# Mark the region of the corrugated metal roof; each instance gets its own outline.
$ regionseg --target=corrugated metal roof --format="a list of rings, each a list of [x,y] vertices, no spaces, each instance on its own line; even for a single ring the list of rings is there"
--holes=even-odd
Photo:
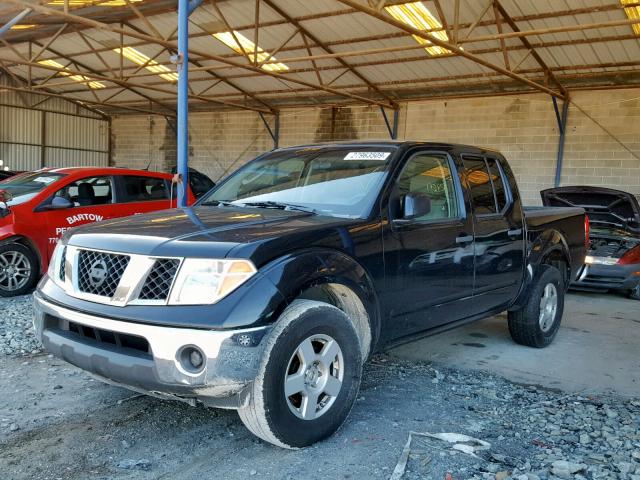
[[[191,54],[190,86],[193,103],[211,108],[228,106],[264,109],[289,104],[337,103],[354,100],[353,93],[370,101],[389,104],[404,98],[456,95],[463,89],[472,94],[531,90],[531,86],[466,58],[449,55],[433,57],[406,32],[364,12],[356,11],[338,0],[260,0],[258,45],[290,68],[275,78],[247,68],[252,60],[248,59],[213,37],[212,33],[225,32],[228,26],[255,42],[255,0],[218,0],[215,4],[205,3],[190,16],[190,48],[205,55]],[[44,23],[38,29],[9,32],[6,38],[11,45],[0,48],[0,58],[10,71],[36,87],[89,103],[103,110],[131,108],[148,111],[170,110],[175,102],[176,86],[127,59],[112,50],[120,44],[120,34],[106,29],[87,28],[68,18],[45,17],[37,11],[23,23]],[[536,31],[526,37],[538,55],[566,88],[610,85],[628,85],[640,85],[640,41],[629,24],[606,26],[607,22],[628,20],[618,0],[499,0],[520,31]],[[559,88],[545,76],[544,69],[502,17],[501,24],[508,61],[506,66],[494,10],[488,0],[460,0],[458,36],[462,49],[500,68],[517,68],[514,73],[554,89]],[[122,21],[126,29],[159,36],[174,42],[177,23],[176,0],[146,0],[138,4],[144,18],[126,7],[90,7],[72,10],[72,14],[108,21],[116,27]],[[105,88],[93,89],[69,76],[26,63],[66,20],[70,25],[36,60],[51,59],[104,84]],[[125,43],[174,72],[170,49],[125,35]],[[454,30],[454,2],[440,1],[444,17],[439,20],[448,26],[451,37]],[[434,16],[440,17],[433,0],[423,0]],[[590,24],[599,28],[576,29],[572,27]],[[0,16],[0,24],[9,19],[13,12]],[[360,2],[364,6],[378,2]]]

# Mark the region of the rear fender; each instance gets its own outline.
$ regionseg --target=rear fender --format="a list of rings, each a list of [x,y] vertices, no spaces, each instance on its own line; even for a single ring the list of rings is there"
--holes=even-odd
[[[529,245],[528,254],[528,259],[523,284],[516,300],[509,310],[517,310],[523,307],[526,303],[530,296],[530,293],[542,265],[554,265],[561,261],[565,263],[565,271],[560,271],[564,278],[567,289],[571,275],[571,260],[568,246],[564,237],[561,233],[556,230],[546,230],[541,234]]]

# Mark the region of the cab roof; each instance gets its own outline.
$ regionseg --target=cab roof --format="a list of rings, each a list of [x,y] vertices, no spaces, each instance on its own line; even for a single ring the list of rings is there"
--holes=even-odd
[[[354,148],[389,147],[401,148],[420,147],[430,148],[449,151],[473,153],[479,154],[488,152],[502,155],[498,150],[489,148],[462,144],[442,142],[412,141],[414,140],[374,140],[362,141],[355,140],[351,141],[322,142],[281,148],[275,151],[282,151],[315,148],[321,149],[324,148],[339,148],[350,147]]]
[[[38,171],[64,174],[66,175],[79,174],[77,173],[85,174],[89,172],[95,172],[96,174],[107,175],[123,174],[128,175],[134,174],[156,176],[170,176],[170,174],[163,172],[141,170],[118,167],[102,167],[89,166],[85,167],[73,167],[51,168],[45,168]]]

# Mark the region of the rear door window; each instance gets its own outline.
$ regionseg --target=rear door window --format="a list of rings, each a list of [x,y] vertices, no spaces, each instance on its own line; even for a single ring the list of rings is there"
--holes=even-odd
[[[122,203],[169,200],[170,195],[166,179],[159,178],[140,176],[120,176],[122,184]]]

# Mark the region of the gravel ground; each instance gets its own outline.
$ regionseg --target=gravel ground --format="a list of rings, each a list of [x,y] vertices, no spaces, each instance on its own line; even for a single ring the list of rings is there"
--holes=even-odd
[[[367,364],[360,396],[345,426],[335,436],[310,448],[296,451],[282,450],[259,441],[243,427],[235,412],[198,408],[139,395],[98,382],[71,366],[43,354],[24,354],[38,349],[30,331],[29,298],[0,300],[2,333],[0,347],[8,355],[0,356],[0,471],[3,479],[71,479],[90,478],[183,479],[310,478],[327,479],[392,478],[400,459],[395,478],[410,479],[615,479],[640,480],[640,399],[622,399],[614,395],[569,394],[529,385],[518,385],[488,373],[451,370],[441,365],[401,361],[389,355],[379,355]],[[488,443],[475,450],[476,442],[451,443],[444,439],[414,434],[409,447],[405,449],[410,431],[427,434],[460,433]],[[406,468],[402,471],[403,450],[406,455]]]
[[[0,310],[1,314],[0,325],[0,355],[15,355],[36,354],[42,351],[39,341],[35,338],[32,323],[32,299],[31,294],[12,298],[0,298]]]

